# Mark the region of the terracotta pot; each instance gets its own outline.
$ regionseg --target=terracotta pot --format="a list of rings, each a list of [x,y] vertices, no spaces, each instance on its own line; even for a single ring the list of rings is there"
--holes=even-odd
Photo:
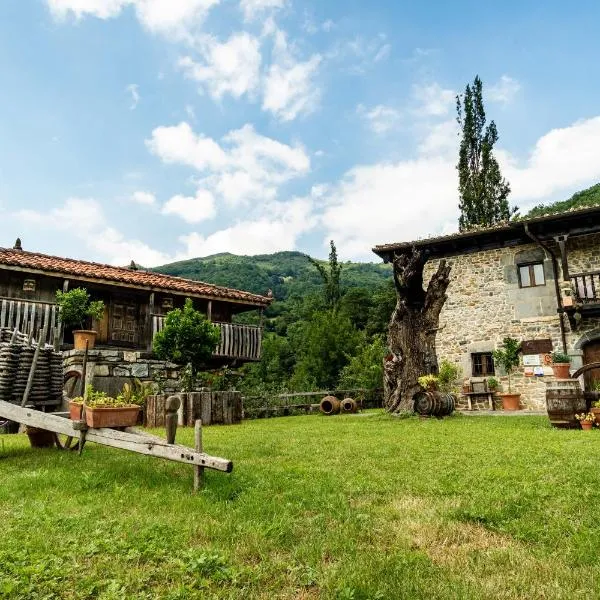
[[[82,406],[84,406],[80,403],[76,403],[70,400],[69,405],[69,415],[71,420],[80,420],[81,418]]]
[[[551,365],[555,378],[560,379],[570,379],[570,372],[569,374],[570,367],[570,363],[555,363]]]
[[[52,448],[55,444],[55,434],[50,431],[36,428],[32,427],[26,427],[26,433],[29,439],[32,448]]]
[[[134,405],[125,407],[108,407],[104,408],[96,407],[86,407],[85,417],[87,425],[91,428],[116,427],[132,427],[136,425],[140,408]]]
[[[520,409],[520,394],[511,394],[505,393],[500,395],[502,402],[502,406],[503,410],[508,411],[516,411]]]
[[[92,330],[73,330],[74,344],[74,350],[85,350],[86,346],[86,340],[88,343],[88,349],[94,348],[97,332]]]
[[[600,427],[600,408],[591,408],[589,412],[591,412],[595,417],[595,421]]]
[[[590,421],[581,421],[581,428],[584,430],[591,430],[593,426],[594,423]]]

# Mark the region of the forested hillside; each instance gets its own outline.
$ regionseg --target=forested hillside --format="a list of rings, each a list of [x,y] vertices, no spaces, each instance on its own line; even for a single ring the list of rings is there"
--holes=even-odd
[[[244,256],[222,254],[169,264],[155,269],[160,272],[242,289],[263,295],[271,288],[275,301],[265,313],[265,331],[261,363],[244,366],[243,377],[233,383],[248,393],[276,392],[286,390],[301,391],[339,386],[372,388],[381,386],[381,368],[385,345],[384,341],[387,324],[395,303],[395,299],[390,266],[376,263],[338,263],[334,245],[328,261],[317,261],[319,267],[306,255],[296,252],[282,252],[270,255]],[[258,313],[244,313],[236,320],[249,323],[258,322]]]
[[[236,288],[264,295],[270,288],[276,300],[284,300],[292,296],[302,296],[318,291],[322,283],[321,277],[306,254],[288,251],[265,255],[241,256],[225,253],[173,263],[155,268],[158,272]],[[380,263],[356,263],[348,262],[342,264],[344,288],[354,287],[374,288],[390,277],[391,267]]]
[[[526,214],[524,218],[532,218],[546,215],[553,214],[600,205],[600,183],[576,193],[570,198],[566,200],[557,202],[547,205],[537,205]]]

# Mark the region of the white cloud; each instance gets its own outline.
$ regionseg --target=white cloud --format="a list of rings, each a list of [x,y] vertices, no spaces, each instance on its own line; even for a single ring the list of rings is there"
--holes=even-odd
[[[194,167],[201,172],[207,169],[218,169],[225,166],[228,160],[226,154],[216,142],[210,138],[195,134],[188,123],[183,122],[176,126],[162,126],[153,130],[151,139],[146,141],[147,146],[153,154],[158,155],[165,163],[179,163]]]
[[[135,110],[140,100],[139,87],[137,84],[130,84],[126,86],[125,91],[131,95],[131,99],[130,110]]]
[[[270,202],[261,207],[257,215],[239,221],[231,226],[214,232],[206,236],[194,232],[179,237],[180,246],[171,255],[155,249],[143,242],[126,236],[109,224],[100,203],[91,198],[70,198],[62,206],[52,209],[46,213],[24,210],[12,214],[11,218],[22,223],[31,232],[35,229],[68,232],[74,235],[80,247],[84,247],[97,260],[118,265],[128,265],[131,260],[146,267],[155,266],[189,258],[222,252],[232,252],[240,254],[266,253],[284,249],[295,249],[299,236],[308,231],[315,225],[311,199],[298,198],[287,202]],[[184,206],[188,200],[196,200],[198,197],[184,200]]]
[[[245,21],[251,21],[262,15],[266,12],[282,8],[286,5],[286,0],[240,0],[240,7],[244,14]]]
[[[506,75],[502,75],[499,81],[485,90],[484,91],[485,96],[491,101],[500,103],[505,105],[511,103],[521,88],[520,82]]]
[[[371,109],[367,109],[362,105],[357,106],[357,113],[366,120],[368,125],[375,134],[383,134],[397,128],[402,123],[402,114],[399,110],[389,106],[382,105],[378,105]]]
[[[455,160],[458,154],[459,137],[458,139],[459,129],[455,119],[451,119],[441,122],[427,125],[423,136],[418,146],[419,154],[432,155],[448,156]]]
[[[21,222],[30,229],[35,227],[58,232],[67,232],[77,238],[90,251],[103,260],[108,260],[111,264],[124,265],[129,264],[131,260],[146,266],[152,266],[162,264],[169,261],[169,257],[138,240],[125,236],[109,225],[101,206],[97,201],[91,198],[68,198],[63,205],[55,208],[46,213],[29,210],[21,210],[13,214],[14,219]]]
[[[107,19],[117,16],[125,6],[134,4],[135,0],[47,0],[51,12],[56,19],[66,19],[71,13],[77,20],[87,15],[91,15],[101,19]]]
[[[262,109],[272,113],[283,121],[290,121],[302,114],[308,114],[316,110],[320,99],[320,90],[314,80],[323,57],[319,54],[315,54],[303,62],[296,60],[287,42],[286,35],[283,31],[275,28],[275,39],[273,51],[273,61],[267,73],[264,83],[264,95]]]
[[[178,195],[174,196],[167,201],[162,209],[162,213],[166,215],[176,215],[189,223],[195,224],[213,218],[216,214],[216,210],[214,198],[210,191],[199,189],[194,197]]]
[[[131,6],[135,8],[138,19],[147,30],[177,38],[184,38],[191,29],[201,24],[212,7],[217,5],[221,0],[46,0],[53,16],[58,19],[65,19],[71,15],[77,19],[91,16],[102,19],[108,19],[118,16],[124,8]]]
[[[458,206],[458,184],[455,166],[457,158],[457,130],[455,122],[449,119],[440,123],[430,124],[419,131],[418,158],[368,165],[361,165],[350,169],[338,183],[327,188],[322,200],[325,206],[320,221],[327,231],[324,240],[334,239],[347,256],[362,259],[372,259],[370,249],[373,245],[390,242],[407,241],[457,230]],[[496,152],[504,175],[511,184],[512,193],[508,201],[521,205],[525,210],[533,204],[555,199],[557,194],[566,198],[575,191],[600,180],[600,163],[597,159],[597,141],[600,137],[600,116],[575,123],[568,127],[552,130],[537,141],[528,159],[521,163],[509,153],[500,149]]]
[[[600,178],[600,162],[598,158],[598,139],[600,139],[600,116],[580,121],[564,128],[553,129],[538,140],[526,162],[522,165],[506,151],[497,153],[504,175],[511,184],[512,192],[510,198],[525,205],[538,201],[558,192],[563,192],[565,196],[583,187],[597,182]]]
[[[220,143],[210,138],[195,134],[186,122],[172,127],[159,127],[152,132],[152,138],[146,142],[149,149],[165,162],[182,164],[194,167],[203,175],[202,186],[217,195],[230,205],[235,206],[246,203],[251,200],[262,201],[266,198],[274,198],[277,194],[278,187],[291,179],[308,173],[310,169],[310,158],[301,145],[290,146],[258,134],[250,124],[230,132],[221,139]]]
[[[356,36],[354,39],[341,41],[335,44],[333,48],[326,53],[326,59],[344,63],[351,60],[351,65],[345,69],[347,72],[354,75],[364,75],[375,64],[388,58],[391,52],[391,45],[387,41],[387,36],[383,33],[379,33],[375,37],[368,39],[363,36]]]
[[[372,259],[371,247],[377,244],[393,241],[412,240],[429,234],[456,221],[458,217],[456,171],[453,163],[441,157],[423,157],[419,159],[354,167],[331,192],[327,200],[328,205],[324,211],[322,221],[327,230],[326,239],[334,239],[339,248],[343,248],[344,254],[355,258]]]
[[[156,199],[155,195],[149,192],[143,191],[135,191],[131,196],[131,201],[135,202],[135,203],[148,206],[152,206],[156,204]]]
[[[312,202],[308,199],[297,199],[284,203],[269,203],[263,208],[262,215],[257,218],[240,221],[225,229],[217,231],[205,237],[196,232],[180,238],[186,247],[189,256],[202,256],[222,252],[230,252],[238,254],[252,254],[269,253],[282,250],[293,250],[296,246],[298,237],[315,226],[315,220],[312,214]]]
[[[445,116],[453,106],[457,97],[453,90],[442,88],[438,83],[433,83],[428,85],[413,85],[413,96],[419,105],[414,111],[421,116]]]
[[[373,59],[375,63],[379,62],[388,58],[391,52],[391,44],[384,44],[377,52]]]
[[[204,62],[196,62],[189,56],[180,59],[179,64],[183,69],[186,76],[203,84],[208,90],[212,97],[220,99],[226,92],[237,98],[245,94],[251,95],[257,88],[260,82],[260,75],[261,57],[259,40],[247,32],[233,34],[225,43],[220,43],[211,36],[202,36],[199,41],[198,46]]]

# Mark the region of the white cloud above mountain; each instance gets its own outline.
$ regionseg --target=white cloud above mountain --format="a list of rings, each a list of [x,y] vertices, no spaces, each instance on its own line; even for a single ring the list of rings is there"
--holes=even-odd
[[[183,122],[178,125],[169,127],[158,127],[152,133],[152,137],[146,142],[150,151],[166,163],[174,163],[186,165],[196,169],[202,177],[201,185],[230,206],[237,206],[246,204],[253,200],[262,201],[276,197],[280,186],[292,179],[305,175],[310,171],[310,157],[302,146],[298,144],[291,146],[257,133],[252,125],[246,125],[239,129],[230,131],[219,142],[207,137],[195,134],[188,123]]]

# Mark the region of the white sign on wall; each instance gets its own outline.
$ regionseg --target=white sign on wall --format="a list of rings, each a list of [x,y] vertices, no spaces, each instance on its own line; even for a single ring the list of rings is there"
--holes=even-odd
[[[538,353],[537,355],[523,355],[523,365],[525,366],[529,366],[533,367],[535,366],[539,366],[543,363],[541,361],[541,357]]]

